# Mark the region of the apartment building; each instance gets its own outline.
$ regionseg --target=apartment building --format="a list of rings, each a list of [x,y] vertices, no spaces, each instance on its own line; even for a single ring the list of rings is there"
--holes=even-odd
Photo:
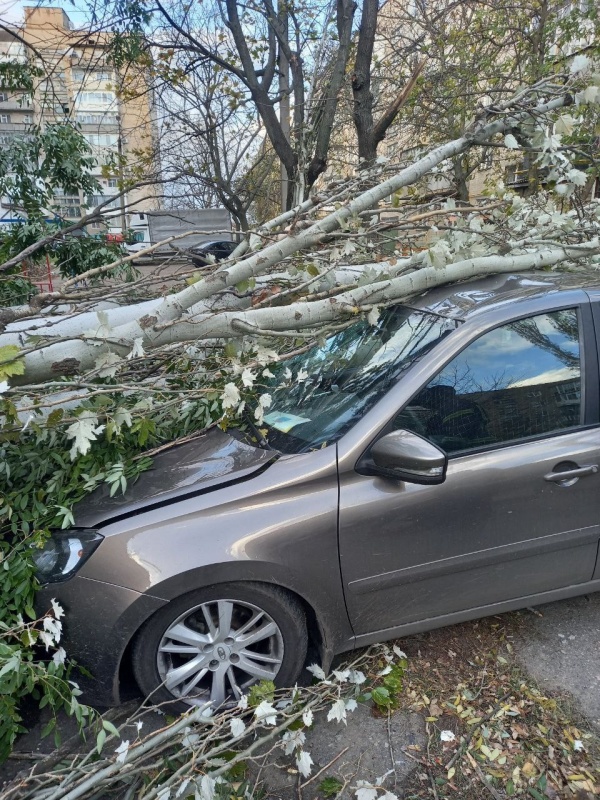
[[[26,136],[28,128],[33,123],[41,125],[69,120],[76,122],[91,148],[98,164],[93,171],[103,189],[96,196],[64,195],[55,197],[59,214],[68,220],[76,219],[108,198],[114,197],[107,207],[110,211],[109,228],[116,231],[129,226],[131,214],[155,209],[159,206],[157,191],[153,185],[129,191],[122,199],[117,197],[119,181],[136,171],[149,175],[156,144],[152,97],[142,73],[118,72],[108,63],[107,54],[110,34],[77,29],[62,8],[24,7],[24,24],[12,30],[0,30],[0,61],[14,60],[39,66],[44,75],[37,81],[33,99],[29,99],[21,92],[10,92],[0,86],[0,148],[16,137]],[[0,212],[0,219],[11,212],[4,207]],[[95,228],[107,227],[96,222]]]

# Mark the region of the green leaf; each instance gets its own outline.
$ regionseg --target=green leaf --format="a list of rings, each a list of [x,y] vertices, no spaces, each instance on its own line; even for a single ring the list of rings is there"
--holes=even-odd
[[[107,734],[104,728],[98,732],[96,743],[96,748],[99,755],[102,750]]]
[[[372,695],[372,699],[375,704],[380,707],[387,708],[391,705],[390,692],[384,687],[378,687],[373,690]]]
[[[24,374],[25,368],[25,364],[23,359],[19,359],[20,348],[15,345],[8,345],[0,347],[0,379],[2,379],[16,375],[20,375]]]
[[[328,776],[323,779],[318,786],[318,790],[327,798],[333,797],[340,793],[344,785],[340,780],[332,776]]]
[[[44,727],[41,732],[41,738],[45,738],[47,736],[55,729],[56,723],[56,718],[52,717]]]
[[[118,730],[113,723],[107,720],[103,719],[102,724],[104,730],[119,738],[120,738],[120,734]]]

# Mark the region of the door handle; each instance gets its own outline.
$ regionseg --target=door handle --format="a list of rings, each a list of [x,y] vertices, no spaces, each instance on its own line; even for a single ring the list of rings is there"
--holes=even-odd
[[[599,465],[593,464],[563,471],[551,472],[543,476],[545,481],[559,483],[568,483],[574,482],[579,478],[595,474],[599,472]]]

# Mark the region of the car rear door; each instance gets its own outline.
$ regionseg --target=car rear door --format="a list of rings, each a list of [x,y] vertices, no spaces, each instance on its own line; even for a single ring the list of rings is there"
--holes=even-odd
[[[354,468],[340,468],[340,555],[348,608],[356,634],[362,635],[429,619],[443,625],[445,617],[475,609],[489,612],[493,605],[591,581],[594,571],[600,533],[600,431],[598,427],[598,361],[590,305],[585,304],[511,320],[478,337],[456,355],[405,405],[385,429],[407,428],[437,443],[450,454],[447,475],[443,485],[425,486],[358,474]]]

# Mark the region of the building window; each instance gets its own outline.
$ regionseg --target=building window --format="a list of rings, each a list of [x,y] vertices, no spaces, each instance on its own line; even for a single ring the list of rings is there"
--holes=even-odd
[[[23,116],[23,123],[26,124],[32,124],[33,120],[32,116],[31,114],[27,114]]]
[[[107,186],[110,188],[118,188],[118,179],[116,178],[111,178],[107,180]]]
[[[116,98],[113,92],[99,91],[84,91],[79,94],[77,98],[77,106],[82,108],[89,107],[109,107],[115,104]]]
[[[118,138],[117,134],[92,134],[84,133],[84,137],[89,144],[94,147],[100,147],[114,149],[117,147]]]
[[[86,81],[107,82],[112,81],[112,72],[106,70],[88,71],[80,69],[72,71],[73,81],[78,83],[82,83]]]
[[[8,93],[4,92],[0,92],[0,102],[4,102],[8,101],[9,97]]]
[[[590,0],[569,0],[563,3],[556,11],[558,19],[564,19],[571,15],[573,12],[577,11],[581,13],[585,13],[592,8]]]
[[[99,195],[89,195],[87,198],[87,204],[88,208],[94,208],[103,203],[107,200],[109,200],[111,196]],[[102,208],[104,209],[113,209],[118,207],[118,198],[116,198]]]
[[[63,194],[58,190],[55,194],[56,209],[61,216],[68,218],[81,218],[81,206],[79,196],[74,194],[67,195]]]
[[[0,114],[0,123],[5,123],[3,124],[10,123],[11,121],[11,115],[9,114]]]
[[[77,112],[76,117],[77,121],[82,124],[101,125],[117,125],[116,113],[107,111],[103,113],[83,112]]]
[[[0,133],[0,146],[9,146],[19,139],[23,139],[25,138],[23,134],[15,132],[8,132],[6,133]]]

